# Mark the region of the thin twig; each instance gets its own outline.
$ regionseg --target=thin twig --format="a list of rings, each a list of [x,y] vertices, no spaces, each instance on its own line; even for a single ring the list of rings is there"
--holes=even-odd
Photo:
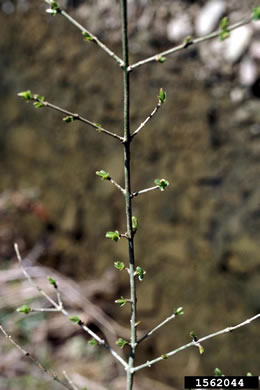
[[[150,367],[154,364],[169,357],[174,355],[179,352],[192,346],[197,346],[206,340],[220,335],[226,333],[231,332],[239,328],[249,324],[260,317],[260,313],[250,318],[235,326],[228,327],[224,329],[211,334],[201,338],[195,341],[195,340],[174,350],[159,357],[153,360],[147,362],[141,365],[134,367],[132,370],[133,373],[142,369],[146,367]]]
[[[63,369],[63,374],[66,379],[72,388],[74,390],[79,390],[79,387],[75,385],[71,379],[68,375],[66,371],[64,370]]]
[[[193,39],[186,40],[181,44],[165,51],[161,52],[157,54],[140,61],[128,67],[128,70],[131,71],[136,68],[140,66],[148,63],[154,61],[158,61],[161,57],[165,57],[171,54],[175,53],[192,45],[194,45],[218,37],[221,32],[220,28],[219,30],[216,31],[205,36]],[[227,28],[227,31],[231,31],[236,29],[251,22],[253,18],[253,15],[250,16],[232,25]]]
[[[63,308],[63,305],[61,306],[58,304],[47,294],[34,282],[23,266],[22,262],[22,258],[17,244],[16,242],[14,245],[15,252],[22,271],[25,276],[33,287],[37,289],[41,295],[42,295],[53,305],[57,312],[61,312],[64,315],[69,318],[71,317],[67,311]],[[98,344],[103,345],[103,347],[107,349],[112,355],[116,359],[127,369],[128,365],[120,355],[107,344],[106,344],[105,340],[101,338],[81,321],[79,321],[78,324],[81,328],[98,342]]]
[[[145,120],[145,121],[141,123],[139,127],[132,133],[131,137],[134,138],[139,132],[146,124],[156,113],[158,111],[162,104],[160,100],[157,105],[151,113]]]
[[[118,139],[122,142],[123,142],[123,138],[118,135],[107,130],[98,124],[91,121],[83,117],[76,113],[73,113],[60,107],[53,104],[44,100],[43,100],[36,95],[30,100],[33,100],[41,103],[46,107],[50,108],[57,111],[69,116],[73,117],[73,120],[78,120],[83,122],[87,124],[96,129],[99,133],[104,133],[114,138]]]
[[[109,176],[107,179],[109,181],[114,185],[125,195],[125,189],[120,186],[116,181]]]
[[[94,42],[111,57],[117,62],[120,67],[124,67],[124,63],[122,59],[120,58],[111,50],[94,35],[85,28],[72,17],[65,11],[63,9],[59,8],[58,12],[68,20],[77,28],[83,33],[89,34],[87,35],[92,38],[90,39]]]
[[[173,313],[172,315],[168,317],[163,321],[160,323],[154,328],[148,332],[137,341],[137,344],[139,344],[143,341],[150,336],[159,329],[171,320],[176,317],[176,313]]]
[[[12,337],[5,329],[1,323],[0,324],[0,329],[5,336],[8,340],[11,343],[25,356],[29,358],[37,367],[46,374],[52,379],[60,384],[64,387],[70,390],[75,390],[71,385],[64,382],[53,372],[44,366],[35,358],[27,351],[15,341]]]
[[[160,188],[160,186],[155,186],[142,190],[138,191],[131,194],[131,197],[134,197],[147,192],[155,190]]]

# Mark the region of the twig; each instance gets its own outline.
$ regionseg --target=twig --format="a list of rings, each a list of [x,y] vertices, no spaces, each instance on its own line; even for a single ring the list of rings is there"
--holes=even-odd
[[[176,317],[176,313],[173,313],[172,315],[168,317],[163,321],[160,323],[154,328],[148,332],[137,341],[137,344],[139,344],[143,341],[150,336],[159,329],[171,320]]]
[[[131,197],[134,197],[147,192],[155,190],[160,188],[160,186],[155,186],[142,190],[138,191],[131,194]]]
[[[58,12],[68,20],[77,28],[83,33],[86,33],[91,39],[94,42],[111,57],[117,62],[120,67],[122,67],[125,65],[124,64],[123,60],[119,57],[103,43],[94,35],[85,28],[72,17],[65,11],[59,7]]]
[[[35,95],[34,94],[32,100],[42,103],[44,106],[52,109],[62,113],[73,118],[73,120],[78,120],[83,122],[89,125],[97,130],[98,132],[103,133],[120,140],[122,142],[123,142],[123,138],[116,134],[109,131],[105,129],[101,126],[83,117],[76,113],[73,113],[60,107],[53,104],[44,100],[43,100]]]
[[[125,189],[124,189],[113,179],[109,176],[107,179],[109,181],[113,184],[125,195]]]
[[[66,371],[64,370],[63,369],[63,374],[66,379],[72,388],[74,390],[79,390],[79,387],[75,385],[71,379],[68,375]]]
[[[146,124],[156,113],[158,111],[162,104],[160,100],[157,105],[151,113],[145,120],[145,121],[141,123],[139,127],[132,133],[131,137],[134,138],[139,132]]]
[[[5,329],[0,322],[0,329],[5,336],[8,340],[10,342],[25,356],[29,358],[38,368],[45,373],[51,378],[66,388],[70,390],[75,390],[71,385],[64,382],[53,372],[44,366],[35,358],[27,351],[19,345]]]
[[[25,276],[33,287],[37,289],[40,293],[42,295],[53,305],[57,312],[61,312],[64,315],[69,318],[71,317],[67,311],[63,308],[63,305],[61,306],[58,304],[47,294],[37,285],[34,282],[23,266],[22,261],[22,257],[21,257],[17,243],[16,244],[15,242],[14,247],[18,261],[20,265],[21,269]],[[81,328],[98,342],[98,344],[103,345],[103,347],[107,349],[112,355],[116,359],[127,369],[128,365],[120,355],[107,344],[106,344],[105,340],[100,338],[98,335],[85,325],[82,321],[79,321],[78,324]]]
[[[213,39],[219,36],[221,30],[218,30],[214,32],[209,34],[202,37],[197,38],[188,40],[183,40],[185,41],[181,44],[177,46],[147,58],[136,63],[128,67],[128,71],[131,71],[136,68],[140,66],[148,63],[153,61],[157,61],[162,57],[164,57],[177,52],[188,47],[189,46],[193,45],[209,40]],[[238,28],[251,22],[253,18],[253,15],[250,16],[232,25],[227,28],[227,31],[231,31]]]
[[[141,365],[132,368],[133,373],[142,369],[146,367],[150,367],[154,364],[169,357],[174,355],[179,352],[192,346],[196,346],[206,340],[220,335],[226,333],[231,332],[239,328],[249,324],[258,318],[260,318],[260,313],[250,318],[235,326],[225,328],[225,329],[216,332],[201,338],[195,341],[195,340],[174,350],[159,357],[153,360],[147,362]]]

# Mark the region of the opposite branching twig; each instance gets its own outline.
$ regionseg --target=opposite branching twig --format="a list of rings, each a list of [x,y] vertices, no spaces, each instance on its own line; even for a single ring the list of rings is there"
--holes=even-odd
[[[11,343],[25,356],[29,358],[32,362],[34,364],[42,371],[46,374],[52,379],[60,384],[69,390],[76,390],[71,385],[64,382],[58,377],[59,376],[47,368],[35,358],[27,351],[15,341],[12,337],[6,330],[0,322],[0,329],[4,335],[8,340]]]
[[[82,328],[86,332],[97,341],[97,343],[101,345],[109,351],[114,357],[116,359],[127,369],[127,364],[121,356],[107,344],[104,339],[102,339],[77,317],[71,317],[68,312],[64,309],[62,304],[58,304],[47,294],[33,281],[31,277],[23,266],[22,262],[22,258],[17,244],[15,242],[14,247],[19,264],[23,273],[28,280],[31,285],[38,290],[40,294],[44,296],[53,306],[57,312],[60,312]],[[25,312],[29,313],[33,309],[26,310],[27,307],[25,307]],[[61,300],[60,294],[59,299]],[[21,312],[22,310],[17,309]],[[56,289],[57,291],[57,286]]]
[[[197,346],[207,339],[213,338],[222,334],[231,332],[237,329],[247,325],[259,318],[260,318],[260,313],[242,322],[235,326],[228,327],[224,329],[211,334],[201,338],[193,341],[176,349],[157,358],[147,362],[132,369],[133,374],[134,373],[139,370],[147,367],[151,367],[153,364],[158,363],[158,362],[174,355],[179,352],[188,348],[192,346]]]
[[[193,39],[192,37],[187,37],[182,44],[179,45],[172,48],[156,54],[143,60],[139,61],[134,64],[129,66],[127,70],[131,71],[141,66],[150,62],[155,61],[160,62],[160,59],[177,52],[182,50],[192,45],[194,45],[219,37],[221,30],[218,30],[205,36]],[[225,31],[229,32],[238,28],[245,25],[249,24],[253,19],[253,15],[250,16],[230,26]]]

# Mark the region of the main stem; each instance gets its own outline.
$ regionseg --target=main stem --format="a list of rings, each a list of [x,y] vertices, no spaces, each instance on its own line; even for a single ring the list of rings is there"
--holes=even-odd
[[[136,294],[135,275],[134,277],[135,269],[134,246],[134,238],[132,226],[132,212],[130,170],[130,147],[131,143],[129,110],[130,104],[130,84],[128,66],[129,66],[128,51],[128,39],[127,26],[128,22],[127,15],[127,0],[121,0],[122,37],[122,46],[124,66],[123,67],[124,95],[124,165],[125,187],[125,205],[126,209],[127,231],[128,242],[129,260],[130,289],[131,311],[130,324],[131,328],[130,351],[127,372],[127,390],[132,390],[133,384],[133,376],[132,369],[134,366],[136,343]]]

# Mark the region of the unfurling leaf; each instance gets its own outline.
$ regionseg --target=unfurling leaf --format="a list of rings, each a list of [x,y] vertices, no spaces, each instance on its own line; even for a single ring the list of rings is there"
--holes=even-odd
[[[66,116],[68,117],[64,117],[63,120],[64,121],[67,123],[70,123],[74,121],[74,117],[72,116]]]
[[[32,100],[33,98],[32,94],[30,90],[26,90],[28,91],[24,91],[17,94],[18,96],[23,98],[27,101]]]
[[[122,350],[126,344],[127,344],[129,343],[125,340],[121,338],[118,338],[117,342],[116,340],[116,345],[118,345]]]
[[[163,179],[157,179],[154,181],[156,185],[160,188],[161,191],[164,191],[166,187],[170,186],[169,185],[169,182],[167,180]]]
[[[158,96],[159,100],[159,101],[162,105],[166,100],[166,92],[162,89],[164,88],[161,88]]]
[[[141,282],[144,278],[145,273],[146,275],[146,271],[142,268],[139,266],[137,266],[136,269],[136,276],[137,274],[139,279]]]
[[[96,175],[100,176],[101,178],[101,180],[109,180],[110,178],[109,173],[103,170],[99,170],[101,171],[96,171]]]
[[[89,42],[87,41],[92,41],[94,39],[93,36],[91,36],[88,32],[84,31],[85,32],[82,32],[83,37],[84,35],[84,41]]]
[[[105,236],[105,237],[110,239],[116,242],[120,239],[120,236],[118,231],[114,231],[116,232],[107,232]]]
[[[27,305],[22,305],[21,307],[17,308],[17,309],[16,311],[21,313],[28,314],[33,310]]]
[[[229,21],[228,17],[225,17],[221,19],[220,25],[221,31],[219,35],[221,41],[223,41],[229,37],[230,35],[230,33],[228,29],[229,25]]]
[[[260,6],[256,7],[253,9],[253,20],[260,20]]]
[[[82,322],[79,318],[78,316],[73,316],[69,318],[71,319],[70,320],[75,323],[78,324],[82,323]]]
[[[60,6],[58,2],[55,0],[45,0],[45,2],[51,7],[47,9],[46,12],[51,14],[53,16],[57,14],[60,10]]]
[[[53,288],[57,288],[57,284],[55,279],[51,277],[48,277],[48,280],[51,285],[55,287]]]
[[[176,316],[179,315],[183,315],[184,314],[183,307],[180,307],[175,310],[175,314]]]
[[[219,368],[215,368],[214,372],[216,376],[224,376],[220,369]]]
[[[133,216],[132,217],[132,225],[133,231],[137,231],[138,225],[138,221],[137,217]]]
[[[96,346],[97,344],[98,346],[98,343],[96,339],[95,338],[91,338],[88,342],[88,344]]]
[[[120,305],[120,307],[123,307],[126,303],[127,301],[128,300],[122,297],[119,299],[115,300],[115,304],[116,303]]]
[[[115,263],[114,261],[114,266],[117,270],[121,271],[125,269],[125,264],[123,262],[117,261]]]

